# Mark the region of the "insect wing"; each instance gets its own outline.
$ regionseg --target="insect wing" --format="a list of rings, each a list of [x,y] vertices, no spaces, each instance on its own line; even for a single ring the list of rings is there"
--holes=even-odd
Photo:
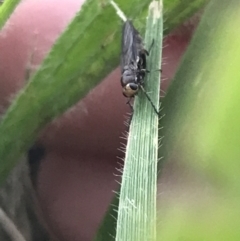
[[[136,30],[130,21],[126,21],[123,26],[122,39],[122,44],[121,63],[122,71],[125,66],[129,66],[133,65],[137,62],[138,54],[138,45],[136,41]]]

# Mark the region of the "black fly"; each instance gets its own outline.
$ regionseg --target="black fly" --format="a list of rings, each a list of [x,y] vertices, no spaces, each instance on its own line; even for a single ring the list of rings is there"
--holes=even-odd
[[[127,20],[123,24],[122,41],[122,48],[121,63],[122,73],[121,80],[121,84],[123,88],[123,95],[129,98],[128,103],[133,110],[133,108],[130,102],[133,97],[138,93],[139,89],[142,89],[155,111],[159,116],[159,113],[153,103],[151,99],[143,87],[145,74],[150,72],[147,69],[146,58],[149,54],[147,50],[144,47],[142,38],[137,30],[136,30],[131,21]]]

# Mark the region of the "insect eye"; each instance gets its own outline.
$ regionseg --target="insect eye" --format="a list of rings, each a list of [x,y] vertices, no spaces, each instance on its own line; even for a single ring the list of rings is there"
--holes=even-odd
[[[133,97],[138,91],[139,86],[137,84],[133,83],[128,83],[123,89],[123,95],[126,97]]]
[[[134,83],[130,83],[128,84],[127,84],[126,88],[127,86],[127,88],[132,90],[133,91],[137,91],[138,89],[138,85]]]

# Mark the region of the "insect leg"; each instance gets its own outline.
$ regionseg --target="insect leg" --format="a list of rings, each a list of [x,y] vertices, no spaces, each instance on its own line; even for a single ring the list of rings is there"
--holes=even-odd
[[[162,74],[162,69],[156,69],[158,70],[154,70],[154,73],[156,71],[160,71]],[[148,70],[146,70],[146,73],[150,73],[150,71]]]
[[[131,103],[132,97],[130,97],[126,103],[127,104],[128,104],[132,112],[133,112],[133,105]]]
[[[130,97],[127,102],[126,105],[127,103],[130,107],[131,111],[130,117],[128,121],[128,125],[130,129],[130,126],[132,119],[134,111],[133,105],[131,103],[132,97]]]
[[[159,117],[160,114],[159,112],[153,103],[150,97],[147,93],[142,85],[140,85],[141,88],[147,98],[151,104],[154,110]]]
[[[151,45],[150,45],[148,53],[150,53],[152,48],[154,44],[154,40],[153,38]]]
[[[148,53],[150,53],[154,44],[154,40],[153,38],[151,45],[150,45]],[[160,71],[162,74],[162,69],[158,69],[156,70],[153,71]],[[146,70],[146,73],[150,73],[150,71],[148,70]]]

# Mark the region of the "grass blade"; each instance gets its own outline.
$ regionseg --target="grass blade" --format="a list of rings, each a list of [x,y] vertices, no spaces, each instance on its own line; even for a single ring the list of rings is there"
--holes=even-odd
[[[118,214],[116,236],[116,241],[125,240],[132,241],[151,240],[155,240],[156,236],[156,203],[157,187],[158,133],[158,117],[144,94],[140,92],[134,104],[134,113],[128,139],[126,154],[121,187]],[[148,66],[151,71],[145,82],[146,91],[149,91],[154,104],[158,109],[159,105],[160,71],[153,70],[160,69],[161,63],[162,39],[163,38],[162,31],[162,1],[154,1],[150,4],[145,37],[145,42],[146,46],[151,46],[153,40],[155,41],[149,57]]]

